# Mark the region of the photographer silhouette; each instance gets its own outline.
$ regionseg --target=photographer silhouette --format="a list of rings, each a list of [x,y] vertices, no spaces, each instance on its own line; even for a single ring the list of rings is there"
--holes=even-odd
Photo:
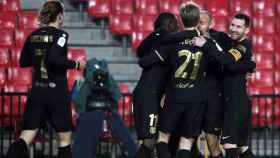
[[[115,109],[117,106],[118,100],[121,94],[117,85],[115,81],[109,73],[107,62],[104,60],[98,60],[94,58],[89,60],[86,66],[85,77],[84,81],[78,84],[74,84],[74,91],[78,90],[72,94],[74,94],[73,99],[77,107],[77,109],[80,114],[78,121],[72,154],[73,158],[92,158],[96,157],[96,148],[99,141],[99,137],[102,132],[104,121],[109,124],[110,129],[113,137],[117,137],[122,141],[124,145],[127,150],[129,157],[133,157],[136,151],[137,147],[129,132],[129,131],[118,114]]]

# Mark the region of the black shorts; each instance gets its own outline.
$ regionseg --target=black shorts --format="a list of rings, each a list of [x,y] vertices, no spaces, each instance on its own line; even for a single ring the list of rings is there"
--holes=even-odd
[[[143,139],[152,138],[156,138],[157,134],[158,119],[158,115],[160,106],[160,98],[156,95],[151,94],[146,96],[147,97],[142,97],[136,93],[135,93],[133,97],[133,101],[134,115],[135,123],[138,139],[142,140]]]
[[[182,124],[180,126],[179,132],[180,136],[182,136],[186,138],[194,138],[198,136],[200,134],[205,105],[201,103],[187,104],[168,104],[167,102],[160,113],[159,126],[159,130],[166,133],[172,133],[178,125],[178,124]]]
[[[221,143],[224,144],[228,143],[229,144],[236,144],[239,146],[247,145],[248,138],[249,134],[249,130],[251,126],[251,102],[247,94],[245,93],[234,93],[229,97],[225,97],[224,118],[222,137]]]
[[[203,122],[203,130],[207,133],[213,134],[218,136],[221,135],[221,131],[223,120],[223,100],[221,91],[215,90],[208,90],[207,104],[206,104]]]
[[[43,83],[37,84],[34,83],[30,94],[28,97],[27,103],[25,111],[23,115],[23,125],[22,130],[32,130],[40,128],[48,122],[52,125],[57,132],[64,132],[71,131],[72,129],[71,109],[67,84],[55,84],[55,87],[50,87],[47,83]]]

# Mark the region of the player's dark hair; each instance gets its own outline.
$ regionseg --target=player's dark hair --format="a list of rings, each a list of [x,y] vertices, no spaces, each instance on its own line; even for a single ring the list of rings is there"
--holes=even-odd
[[[185,27],[189,28],[190,27],[194,27],[198,25],[200,17],[200,11],[199,7],[194,4],[183,4],[180,8],[180,15],[183,23]]]
[[[234,17],[234,18],[244,20],[245,22],[245,27],[248,27],[246,28],[250,27],[250,17],[247,15],[243,13],[237,13]]]
[[[179,27],[177,19],[175,15],[171,13],[167,12],[164,12],[160,14],[157,18],[154,23],[154,30],[164,29],[165,30],[168,32],[174,32],[179,30]]]
[[[40,11],[38,19],[41,25],[47,25],[51,23],[56,21],[58,14],[62,13],[63,14],[64,9],[63,5],[60,1],[56,0],[51,0],[53,1],[48,1],[45,3],[44,4],[41,10]]]

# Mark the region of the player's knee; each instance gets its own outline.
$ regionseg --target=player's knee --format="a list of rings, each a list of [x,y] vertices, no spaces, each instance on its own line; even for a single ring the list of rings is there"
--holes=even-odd
[[[30,145],[33,140],[36,136],[38,129],[34,129],[36,130],[23,130],[21,133],[19,138],[23,140],[24,140],[27,145]]]
[[[218,153],[219,154],[221,150],[220,151],[219,141],[218,137],[215,135],[209,134],[211,135],[207,134],[206,139],[207,137],[207,141],[208,147],[209,149],[212,154],[214,153]]]
[[[59,135],[59,145],[60,147],[69,146],[67,145],[71,144],[71,138],[72,132],[61,132],[57,135]]]
[[[156,140],[154,138],[150,138],[148,139],[144,139],[143,141],[143,145],[150,149],[153,149],[155,146]]]
[[[189,138],[181,137],[180,139],[179,146],[179,150],[186,150],[190,151],[194,142],[194,139],[193,138]]]
[[[157,142],[169,143],[167,142],[169,142],[170,134],[169,133],[165,133],[161,131],[159,131],[159,134]]]

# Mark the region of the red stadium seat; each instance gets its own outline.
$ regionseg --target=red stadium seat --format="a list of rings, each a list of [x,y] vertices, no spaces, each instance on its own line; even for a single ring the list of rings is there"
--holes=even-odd
[[[275,84],[276,86],[280,86],[280,70],[275,70],[274,74],[274,78]]]
[[[279,21],[280,17],[279,18],[280,15],[280,14],[279,14],[275,21],[276,25],[276,31],[278,34],[279,37],[280,35],[280,19]]]
[[[274,83],[274,78],[273,71],[271,70],[264,70],[260,71],[256,71],[255,73],[253,73],[251,81],[252,85],[259,87],[273,87]]]
[[[228,1],[224,0],[209,0],[211,1],[207,1],[207,8],[208,8],[207,10],[211,13],[216,16],[229,16],[229,14],[228,9],[229,11],[228,5]]]
[[[241,12],[251,17],[252,15],[252,0],[245,0],[247,1],[241,0],[231,0],[230,2],[229,0],[230,11],[232,16],[237,13],[240,12]]]
[[[253,10],[254,16],[259,16],[270,17],[274,17],[275,15],[275,0],[254,0],[253,3]]]
[[[133,31],[132,36],[132,49],[136,52],[137,49],[143,40],[148,36],[150,32],[138,31]]]
[[[133,115],[132,110],[132,97],[130,96],[124,96],[120,98],[118,102],[118,110],[119,116],[120,114],[122,118],[127,126],[130,127],[134,125]]]
[[[151,15],[157,15],[158,13],[158,0],[138,0],[136,1],[135,2],[135,12],[134,14],[140,15],[138,14]]]
[[[273,94],[274,92],[274,87],[258,87],[258,85],[254,86],[256,85],[249,85],[247,89],[248,90],[248,94],[251,95],[256,95],[269,94]]]
[[[1,68],[5,68],[9,67],[10,63],[9,52],[8,48],[0,48],[0,66]]]
[[[123,35],[131,34],[132,30],[132,16],[127,14],[113,14],[115,15],[110,15],[110,18],[109,27],[112,33]]]
[[[170,12],[176,15],[179,15],[179,9],[181,2],[181,0],[160,0],[159,3],[159,11],[162,12]]]
[[[278,127],[279,129],[280,125],[280,99],[278,98],[275,99],[274,110],[274,123],[275,127]]]
[[[82,76],[82,71],[76,70],[69,70],[67,71],[68,85],[70,89],[73,87],[74,82]]]
[[[89,15],[99,18],[102,18],[109,17],[111,5],[111,1],[109,0],[89,0],[88,3],[88,11]]]
[[[222,16],[214,16],[213,19],[214,19],[214,23],[213,28],[219,31],[222,31],[227,32],[228,28],[229,28],[228,17]]]
[[[84,60],[85,62],[86,58],[86,53],[85,49],[79,48],[70,48],[68,49],[68,53],[67,55],[68,59],[75,60]]]
[[[274,85],[274,94],[276,95],[280,95],[280,86],[276,85],[275,87]]]
[[[276,11],[279,18],[280,15],[280,1],[276,1],[276,6],[277,4],[276,9]]]
[[[252,119],[253,127],[272,127],[273,125],[273,118],[272,120],[273,114],[273,100],[270,98],[254,98],[252,102]]]
[[[19,67],[19,61],[21,52],[21,48],[15,47],[16,48],[11,48],[11,66],[14,67]]]
[[[33,30],[34,32],[34,29],[18,29],[16,30],[15,31],[15,39],[16,45],[17,47],[21,47],[23,46],[26,39]]]
[[[151,15],[147,15],[135,14],[133,17],[133,29],[137,31],[150,31],[150,32],[154,30],[154,22],[156,18],[156,16]]]
[[[38,14],[38,12],[34,11],[23,11],[18,13],[19,24],[19,28],[26,29],[35,29],[39,27],[39,23],[37,18]]]
[[[11,124],[9,123],[15,124],[20,118],[24,111],[26,105],[27,99],[27,97],[25,96],[4,96],[4,114],[10,119],[5,120],[6,123],[4,124]],[[6,84],[4,88],[4,92],[13,93],[27,93],[28,91],[28,87],[27,85],[13,84]]]
[[[30,68],[24,68],[14,67],[10,67],[12,68],[8,68],[8,77],[7,77],[9,85],[10,84],[27,85],[31,85],[32,81],[32,69]]]
[[[120,92],[123,93],[130,93],[129,86],[128,85],[124,83],[120,83],[119,86]]]
[[[274,23],[276,19],[273,17],[254,17],[253,20],[253,29],[256,34],[274,34],[276,31],[275,27],[275,23]]]
[[[2,87],[3,88],[5,84],[7,79],[6,78],[7,74],[6,76],[6,69],[4,68],[0,68],[0,88],[2,91]]]
[[[132,15],[133,13],[133,0],[113,0],[111,1],[112,7],[111,5],[112,10],[111,13],[114,14],[127,14]]]
[[[259,52],[266,51],[273,51],[275,50],[274,43],[274,36],[268,35],[255,35],[257,34],[253,35],[253,48],[254,50]]]
[[[16,27],[17,21],[17,17],[15,12],[0,12],[0,28],[15,29]]]
[[[275,53],[275,65],[278,70],[280,70],[280,51],[279,53]]]
[[[19,11],[20,9],[20,0],[1,0],[0,3],[2,9],[0,10],[5,11]]]
[[[275,49],[276,53],[280,54],[280,44],[279,46],[280,40],[280,35],[279,33],[276,37],[275,35],[275,46],[276,46],[275,48],[276,50]]]
[[[272,70],[274,67],[274,57],[272,53],[253,53],[253,58],[257,65],[257,70],[262,70],[267,69]]]
[[[199,5],[200,8],[205,9],[206,0],[191,0],[194,2],[198,5]],[[182,5],[183,3],[187,3],[191,1],[189,0],[183,0],[181,1]]]
[[[12,47],[14,43],[14,31],[11,29],[0,29],[0,36],[1,34],[0,39],[0,47]]]

